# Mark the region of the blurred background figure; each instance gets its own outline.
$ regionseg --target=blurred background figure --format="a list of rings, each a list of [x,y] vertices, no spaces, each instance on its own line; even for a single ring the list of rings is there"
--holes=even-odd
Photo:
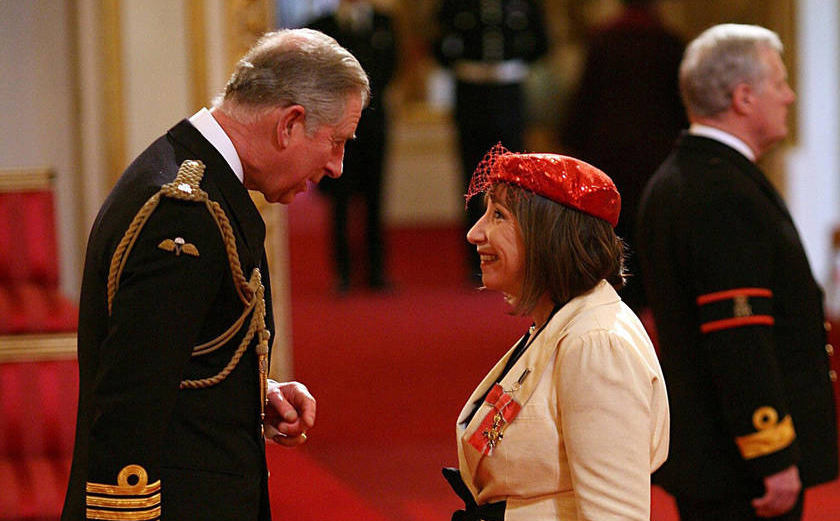
[[[548,43],[542,15],[538,4],[532,0],[443,0],[437,12],[438,33],[434,41],[434,55],[442,65],[451,69],[456,79],[454,114],[458,137],[464,188],[468,186],[472,173],[486,151],[499,141],[510,150],[522,150],[525,119],[523,84],[528,73],[528,65],[547,53]],[[483,214],[482,201],[474,200],[468,204],[465,229],[469,229]],[[479,259],[473,249],[467,251],[469,275],[475,281],[480,274]]]
[[[366,0],[342,0],[334,12],[316,19],[308,25],[333,37],[356,56],[369,76],[371,89],[371,101],[360,122],[356,132],[357,139],[347,144],[344,162],[344,174],[339,178],[320,183],[318,188],[332,200],[333,244],[338,293],[345,293],[350,290],[352,267],[348,223],[350,202],[358,194],[364,199],[366,213],[364,237],[367,257],[367,283],[370,288],[380,290],[390,286],[386,273],[382,210],[383,168],[387,137],[387,117],[382,95],[394,74],[396,66],[396,43],[391,17]]]
[[[633,226],[640,196],[646,182],[669,152],[680,130],[688,126],[679,96],[677,76],[684,45],[681,39],[663,24],[652,0],[623,0],[623,9],[618,16],[595,30],[590,40],[581,79],[568,107],[568,113],[561,132],[562,145],[572,154],[604,170],[616,183],[622,198],[621,216],[616,231],[629,247],[626,263],[630,275],[622,292],[622,299],[637,312],[646,304],[634,246]]]

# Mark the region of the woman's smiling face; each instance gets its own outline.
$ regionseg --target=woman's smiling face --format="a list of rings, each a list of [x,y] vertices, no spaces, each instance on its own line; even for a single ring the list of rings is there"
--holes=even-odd
[[[481,260],[482,282],[486,288],[498,291],[512,297],[518,297],[521,291],[524,275],[525,248],[520,228],[513,214],[500,200],[498,190],[491,190],[486,197],[486,211],[467,234],[467,240],[476,247]]]

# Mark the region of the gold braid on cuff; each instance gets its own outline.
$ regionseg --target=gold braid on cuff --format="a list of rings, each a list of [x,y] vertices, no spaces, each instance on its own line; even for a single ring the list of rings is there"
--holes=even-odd
[[[112,485],[90,482],[86,483],[86,517],[90,519],[105,520],[134,520],[141,521],[158,519],[161,514],[161,484],[160,480],[148,485],[147,471],[139,465],[128,465],[121,470],[117,477],[117,485]],[[137,482],[133,485],[128,482],[131,477],[136,477]]]
[[[774,453],[787,447],[796,439],[796,435],[791,416],[787,415],[779,422],[778,413],[773,407],[765,406],[756,410],[753,415],[753,423],[758,432],[734,438],[736,443],[744,459],[748,460]]]

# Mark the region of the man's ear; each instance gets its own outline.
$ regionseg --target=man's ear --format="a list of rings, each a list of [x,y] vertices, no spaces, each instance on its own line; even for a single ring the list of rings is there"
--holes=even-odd
[[[277,143],[283,148],[285,148],[295,133],[305,131],[305,108],[300,105],[291,105],[279,109],[279,116],[277,120],[276,133]]]
[[[732,100],[732,107],[735,113],[743,115],[751,113],[755,108],[754,88],[749,83],[740,83],[733,89]]]

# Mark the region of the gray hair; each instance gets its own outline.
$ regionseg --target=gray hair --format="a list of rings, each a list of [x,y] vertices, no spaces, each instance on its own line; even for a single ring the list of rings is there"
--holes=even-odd
[[[763,61],[759,59],[759,51],[765,48],[774,50],[780,53],[784,50],[781,41],[776,33],[763,27],[754,25],[732,24],[722,24],[711,27],[703,32],[687,46],[679,71],[680,92],[684,103],[690,115],[702,117],[711,117],[726,111],[731,104],[734,88],[741,83],[747,83],[756,87],[767,73]]]
[[[370,95],[369,79],[357,59],[331,37],[312,29],[284,29],[265,34],[238,62],[224,90],[214,101],[214,105],[231,117],[243,123],[249,123],[275,108],[296,105],[302,105],[306,112],[306,132],[311,133],[321,126],[336,124],[344,114],[347,96],[355,92],[361,93],[363,107],[367,105]]]

